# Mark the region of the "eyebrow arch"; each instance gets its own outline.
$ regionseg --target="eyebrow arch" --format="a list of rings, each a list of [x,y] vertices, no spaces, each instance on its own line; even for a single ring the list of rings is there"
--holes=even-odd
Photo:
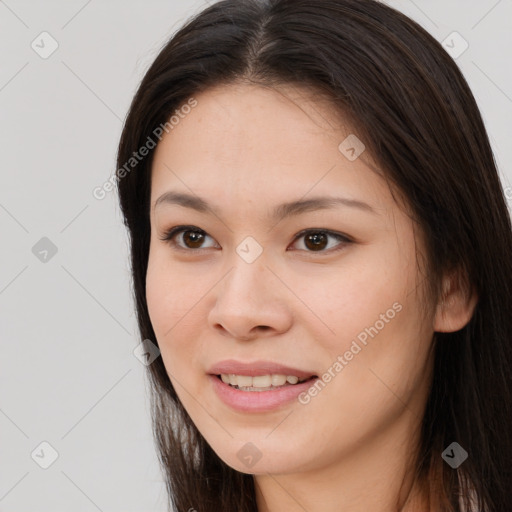
[[[298,200],[281,204],[274,208],[271,218],[274,220],[281,220],[287,217],[317,210],[334,208],[339,205],[360,209],[367,212],[378,215],[375,209],[366,203],[358,200],[341,197],[333,197],[325,196],[323,197],[315,197],[304,200]],[[155,202],[153,208],[155,209],[161,204],[175,204],[201,212],[214,214],[215,216],[219,216],[219,211],[203,199],[197,196],[179,192],[169,191],[161,195]]]

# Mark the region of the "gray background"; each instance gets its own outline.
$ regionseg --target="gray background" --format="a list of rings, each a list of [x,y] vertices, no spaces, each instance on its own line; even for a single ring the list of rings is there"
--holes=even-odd
[[[131,297],[127,240],[114,191],[99,201],[91,193],[115,171],[115,153],[123,119],[141,77],[170,35],[190,16],[207,5],[201,1],[170,1],[134,2],[87,0],[32,2],[25,0],[0,0],[0,146],[1,152],[0,227],[2,237],[0,275],[0,511],[23,512],[165,511],[165,490],[151,434],[145,368],[132,352],[139,342]],[[387,2],[419,22],[440,42],[457,30],[470,46],[457,60],[477,99],[491,139],[505,188],[512,183],[512,146],[510,142],[512,109],[512,2],[508,0],[398,1]],[[38,36],[46,30],[60,46],[45,60],[31,47],[32,41],[48,50],[51,42]],[[47,441],[59,456],[46,470],[39,466],[50,463],[53,451],[41,442]],[[47,237],[58,252],[40,253],[48,242]]]

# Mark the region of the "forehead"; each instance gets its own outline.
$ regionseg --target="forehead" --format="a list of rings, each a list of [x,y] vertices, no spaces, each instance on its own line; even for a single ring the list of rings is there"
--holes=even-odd
[[[280,199],[302,197],[310,191],[315,193],[338,192],[348,197],[363,194],[367,200],[382,208],[383,195],[387,186],[375,171],[376,165],[364,149],[359,159],[351,160],[339,149],[345,141],[354,142],[356,135],[340,113],[324,98],[315,96],[311,90],[282,85],[279,89],[237,84],[213,88],[194,96],[197,105],[180,116],[178,121],[157,146],[152,168],[152,204],[160,194],[171,188],[209,196],[215,195],[218,202],[233,200],[238,197],[257,200],[262,194],[267,198],[274,195]]]

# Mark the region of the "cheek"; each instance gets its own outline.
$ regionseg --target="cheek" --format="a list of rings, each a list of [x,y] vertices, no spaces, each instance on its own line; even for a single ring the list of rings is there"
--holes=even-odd
[[[397,397],[407,403],[425,379],[425,368],[432,334],[422,323],[420,293],[403,285],[403,275],[400,284],[388,282],[375,282],[364,293],[354,294],[354,301],[342,303],[345,309],[330,320],[337,334],[324,339],[324,347],[329,354],[324,371],[336,377],[325,377],[331,381],[326,391],[316,404],[319,408],[326,407],[335,401],[343,404],[340,423],[345,425],[370,424],[392,417],[400,412],[403,403]],[[354,411],[360,411],[360,419],[354,418]],[[361,403],[366,404],[364,409],[359,408]]]
[[[199,325],[196,317],[198,308],[193,306],[199,301],[198,295],[204,294],[204,289],[197,279],[193,279],[179,272],[176,266],[172,266],[164,260],[163,255],[155,253],[150,255],[146,279],[146,297],[149,315],[160,349],[164,363],[170,375],[176,375],[180,367],[183,367],[184,358],[189,359],[193,353],[194,347],[193,343],[194,337],[192,332],[195,325]]]
[[[146,277],[146,295],[149,313],[155,332],[165,333],[167,337],[171,337],[174,332],[182,329],[191,323],[191,319],[201,309],[201,300],[213,285],[214,281],[207,269],[200,269],[197,265],[181,264],[171,259],[165,249],[158,248],[150,252]]]
[[[380,249],[366,254],[364,260],[360,258],[346,258],[338,268],[316,271],[316,275],[307,275],[296,282],[296,292],[310,310],[303,318],[308,318],[309,326],[315,330],[316,337],[331,356],[334,357],[350,349],[351,342],[358,337],[364,342],[365,337],[371,339],[371,333],[375,333],[374,325],[379,333],[387,332],[391,335],[393,331],[403,325],[403,317],[412,318],[417,305],[415,304],[416,270],[407,255],[390,246],[387,251]]]
[[[333,273],[323,294],[318,290],[309,296],[309,306],[323,320],[313,323],[318,344],[324,355],[325,372],[336,377],[330,379],[329,390],[316,402],[327,407],[331,399],[345,401],[346,410],[358,410],[358,403],[365,401],[373,406],[366,411],[379,411],[384,405],[394,412],[394,392],[399,396],[407,396],[414,391],[423,375],[423,366],[428,355],[431,334],[422,322],[422,285],[417,271],[414,252],[397,245],[390,245],[387,251],[377,251],[363,261],[347,262],[342,271]],[[328,336],[324,325],[329,327]],[[304,286],[302,293],[307,292]]]

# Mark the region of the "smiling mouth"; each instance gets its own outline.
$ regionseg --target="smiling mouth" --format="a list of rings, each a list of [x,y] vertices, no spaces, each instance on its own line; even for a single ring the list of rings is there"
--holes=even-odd
[[[255,376],[254,377],[250,376],[230,374],[220,374],[215,376],[230,387],[243,391],[254,391],[256,392],[269,391],[297,385],[317,378],[316,374],[309,377],[301,378],[291,375],[278,374]]]

